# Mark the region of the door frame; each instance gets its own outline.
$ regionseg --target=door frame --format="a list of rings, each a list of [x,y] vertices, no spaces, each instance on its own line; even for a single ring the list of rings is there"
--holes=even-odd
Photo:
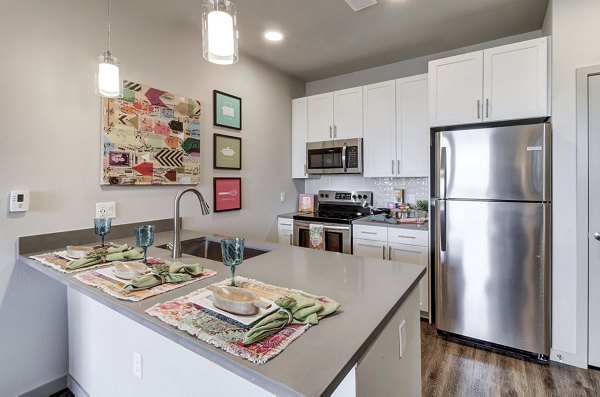
[[[600,75],[600,65],[580,68],[576,69],[576,198],[576,247],[577,259],[576,263],[577,277],[577,310],[576,314],[577,322],[577,341],[585,341],[582,347],[578,342],[577,355],[580,360],[585,358],[585,367],[589,361],[589,253],[589,129],[589,77]]]

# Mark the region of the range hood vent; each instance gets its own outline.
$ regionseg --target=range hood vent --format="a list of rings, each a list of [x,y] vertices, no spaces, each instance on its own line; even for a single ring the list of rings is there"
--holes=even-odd
[[[370,6],[376,5],[379,2],[376,0],[345,0],[346,3],[356,12],[357,12]]]

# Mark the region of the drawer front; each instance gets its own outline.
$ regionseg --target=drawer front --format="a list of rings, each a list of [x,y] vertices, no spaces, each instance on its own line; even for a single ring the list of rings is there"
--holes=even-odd
[[[278,218],[278,230],[282,230],[291,231],[293,230],[293,219],[283,218]]]
[[[388,228],[388,241],[391,243],[397,243],[414,245],[421,246],[428,246],[428,231],[424,230],[417,230],[397,228]]]
[[[387,242],[388,238],[388,231],[386,227],[375,226],[359,225],[353,225],[353,238],[363,239],[368,240],[373,240]]]

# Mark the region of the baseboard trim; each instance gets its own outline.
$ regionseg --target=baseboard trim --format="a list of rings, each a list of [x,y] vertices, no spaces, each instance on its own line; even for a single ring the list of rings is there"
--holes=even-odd
[[[60,377],[37,387],[31,390],[19,395],[19,397],[47,397],[67,387],[67,374]]]
[[[90,396],[79,384],[70,374],[67,377],[67,386],[76,397],[90,397]]]

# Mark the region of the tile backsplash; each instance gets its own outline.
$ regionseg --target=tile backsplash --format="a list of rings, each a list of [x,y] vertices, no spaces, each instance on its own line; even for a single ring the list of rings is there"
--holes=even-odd
[[[387,203],[393,201],[393,192],[394,188],[400,188],[405,189],[405,200],[412,204],[418,199],[429,199],[429,179],[425,177],[409,178],[366,178],[360,175],[330,175],[315,179],[307,179],[305,182],[305,193],[310,194],[317,194],[319,190],[363,190],[372,191],[374,195],[374,205],[378,207],[385,207]]]

